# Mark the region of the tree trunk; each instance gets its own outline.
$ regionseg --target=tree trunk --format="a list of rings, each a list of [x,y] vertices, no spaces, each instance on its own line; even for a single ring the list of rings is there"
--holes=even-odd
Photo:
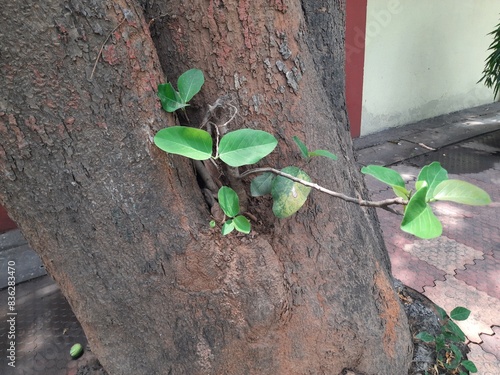
[[[373,210],[361,207],[312,192],[305,206],[290,219],[273,218],[268,198],[248,198],[248,209],[256,218],[250,236],[231,235],[224,237],[207,225],[211,217],[189,159],[162,153],[151,143],[155,132],[176,120],[162,112],[156,96],[156,86],[165,81],[160,67],[174,83],[180,73],[196,66],[204,71],[207,82],[180,122],[198,127],[209,105],[226,94],[238,111],[228,130],[246,127],[269,131],[279,139],[279,148],[260,165],[303,167],[314,180],[332,189],[361,198],[366,192],[353,157],[344,104],[344,1],[256,1],[238,0],[143,1],[142,7],[132,0],[100,1],[43,1],[6,2],[0,16],[2,53],[0,63],[4,80],[0,112],[0,198],[63,291],[83,327],[93,351],[110,374],[340,374],[345,368],[368,374],[405,374],[411,359],[411,340],[405,315],[393,290],[388,259]],[[316,158],[305,165],[291,139],[296,134],[312,148],[328,149],[340,156],[337,162]],[[222,122],[229,110],[227,104],[219,113]]]

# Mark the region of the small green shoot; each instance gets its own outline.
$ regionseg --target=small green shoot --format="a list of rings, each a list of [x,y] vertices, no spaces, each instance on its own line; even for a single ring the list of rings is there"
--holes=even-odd
[[[251,225],[248,219],[244,216],[239,214],[240,208],[238,195],[234,190],[229,187],[224,186],[219,189],[218,194],[218,198],[219,204],[225,215],[231,218],[224,222],[222,229],[222,234],[226,235],[230,233],[235,229],[240,232],[246,234],[250,233]]]
[[[470,310],[463,307],[457,307],[450,312],[450,317],[442,308],[437,307],[442,323],[441,332],[435,336],[424,331],[416,335],[416,338],[424,342],[429,343],[434,342],[435,346],[436,358],[437,365],[443,369],[454,370],[460,375],[465,374],[464,369],[472,373],[476,373],[477,369],[474,363],[469,360],[463,360],[462,351],[452,342],[461,343],[467,338],[463,332],[453,320],[460,321],[466,320],[470,314]]]
[[[196,94],[200,91],[204,83],[204,76],[202,71],[198,69],[191,69],[182,74],[178,79],[177,84],[179,92],[175,90],[171,83],[162,84],[158,85],[158,96],[161,102],[163,109],[168,112],[174,112],[179,109],[182,109],[189,105],[188,103],[193,97]]]
[[[326,157],[332,160],[337,160],[337,156],[329,151],[325,150],[321,150],[321,149],[310,152],[305,144],[296,136],[294,136],[293,139],[296,144],[301,152],[302,156],[308,161],[311,157],[320,156]]]

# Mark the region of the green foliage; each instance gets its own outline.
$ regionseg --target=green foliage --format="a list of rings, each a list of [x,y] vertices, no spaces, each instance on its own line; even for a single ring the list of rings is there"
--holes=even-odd
[[[273,200],[273,212],[277,218],[285,218],[291,216],[301,208],[305,202],[310,192],[311,188],[282,176],[278,176],[273,179],[271,192]],[[311,182],[310,177],[302,170],[295,166],[291,166],[282,169],[283,172],[306,181]]]
[[[426,198],[428,187],[424,186],[411,197],[405,210],[405,213],[401,225],[401,229],[406,232],[421,238],[426,239],[434,238],[440,236],[442,232],[442,226],[438,218],[434,214],[429,204],[427,203]]]
[[[443,181],[437,185],[433,193],[432,200],[450,201],[463,204],[479,206],[484,205],[488,205],[491,201],[490,197],[485,191],[474,185],[465,181],[455,180],[449,180]]]
[[[430,200],[437,185],[444,181],[448,179],[448,173],[438,162],[434,162],[429,165],[423,167],[420,172],[417,178],[416,187],[417,190],[421,188],[425,185],[429,188],[426,195],[426,201]]]
[[[173,126],[161,130],[155,135],[154,140],[156,146],[166,152],[181,155],[196,160],[206,160],[212,157],[221,159],[227,164],[234,167],[256,163],[273,151],[277,144],[275,137],[268,133],[263,131],[250,129],[243,129],[230,132],[223,136],[220,142],[218,155],[212,156],[213,143],[210,134],[204,130],[181,126]]]
[[[219,189],[218,194],[218,200],[221,207],[225,214],[230,217],[234,217],[240,212],[239,199],[237,193],[232,189],[228,187],[224,186]]]
[[[451,311],[450,314],[451,319],[458,321],[463,321],[467,319],[470,315],[470,310],[466,309],[468,308],[461,307],[457,307]]]
[[[337,160],[337,156],[330,152],[326,150],[321,150],[321,149],[310,152],[305,144],[296,136],[294,136],[293,139],[299,148],[303,157],[307,160],[308,160],[312,157],[317,156],[321,156],[329,158],[333,160]]]
[[[273,151],[277,144],[276,138],[272,135],[264,131],[251,129],[242,129],[227,133],[223,138],[222,136],[219,147],[219,156],[221,160],[232,167],[237,167],[256,163]]]
[[[421,238],[433,238],[442,234],[442,225],[433,212],[429,203],[440,200],[472,205],[488,205],[491,201],[489,195],[478,187],[467,182],[456,180],[449,180],[447,172],[439,163],[434,162],[422,168],[415,184],[415,192],[408,190],[402,177],[399,173],[389,168],[371,165],[362,168],[362,173],[369,175],[389,185],[400,199],[397,203],[407,204],[400,229]],[[154,143],[165,152],[176,154],[196,160],[220,160],[232,168],[258,163],[277,147],[277,140],[273,135],[264,131],[251,129],[242,129],[228,132],[219,140],[217,135],[215,147],[212,135],[205,130],[181,126],[174,126],[160,130],[154,137]],[[252,180],[250,188],[252,196],[272,195],[273,201],[273,213],[279,218],[289,217],[299,210],[306,201],[312,187],[352,202],[357,201],[342,194],[331,192],[314,184],[306,185],[312,181],[304,171],[293,165],[279,171],[269,168],[273,172],[260,175]],[[158,95],[164,109],[169,112],[186,107],[195,94],[199,92],[204,82],[203,73],[197,69],[191,69],[180,76],[177,82],[178,91],[169,83],[158,85]],[[219,204],[228,218],[223,224],[222,231],[224,235],[236,230],[246,234],[250,232],[250,223],[246,217],[240,214],[239,199],[235,191],[228,187],[222,187],[218,193]],[[315,156],[322,156],[336,161],[336,156],[328,151],[319,149],[312,151],[295,135],[293,139],[306,161]],[[209,226],[213,227],[217,224],[212,221]]]
[[[409,199],[409,192],[406,190],[404,181],[400,174],[392,169],[381,166],[371,165],[362,168],[361,172],[365,174],[370,175],[382,182],[392,187],[396,195],[401,197],[405,199]]]
[[[212,139],[209,133],[203,130],[199,129],[181,126],[173,126],[171,127],[162,129],[155,135],[154,140],[155,145],[162,150],[169,153],[181,155],[196,160],[205,160],[210,158],[212,154]]]
[[[251,231],[251,225],[247,218],[242,215],[238,215],[240,211],[239,199],[237,193],[232,189],[228,187],[224,186],[219,189],[218,194],[218,198],[219,204],[225,215],[229,217],[230,219],[224,222],[222,229],[222,234],[226,235],[230,233],[235,229],[240,232],[247,234]]]
[[[179,109],[185,108],[194,95],[198,93],[204,83],[204,76],[202,71],[197,69],[191,69],[182,74],[177,81],[178,91],[175,90],[171,83],[162,84],[158,85],[158,96],[161,102],[163,109],[168,112],[174,112]]]
[[[439,220],[434,214],[429,203],[436,201],[451,201],[471,205],[486,205],[491,203],[491,199],[485,191],[474,185],[467,182],[453,179],[449,180],[447,171],[436,161],[423,167],[418,176],[415,186],[416,192],[408,191],[402,176],[397,172],[385,167],[371,165],[362,168],[361,172],[370,175],[392,187],[396,195],[408,200],[401,225],[401,229],[420,238],[429,239],[440,236],[442,232],[442,226]]]
[[[483,75],[478,82],[482,82],[489,88],[493,88],[494,92],[495,99],[500,91],[500,22],[493,31],[488,34],[493,36],[493,40],[488,49],[491,53],[487,58],[485,62],[485,67],[483,71]]]
[[[457,307],[452,310],[449,317],[443,309],[437,306],[437,309],[441,319],[441,332],[435,336],[425,331],[417,334],[416,338],[424,342],[429,343],[434,342],[437,362],[438,366],[443,369],[459,371],[457,373],[461,375],[465,373],[463,369],[473,373],[477,373],[477,368],[473,362],[468,360],[463,360],[462,351],[452,342],[460,343],[464,342],[466,338],[464,333],[452,319],[459,321],[466,320],[470,314],[470,310],[463,307]]]
[[[251,195],[255,197],[271,194],[273,182],[275,178],[275,175],[269,172],[267,172],[258,176],[251,181],[250,187]]]

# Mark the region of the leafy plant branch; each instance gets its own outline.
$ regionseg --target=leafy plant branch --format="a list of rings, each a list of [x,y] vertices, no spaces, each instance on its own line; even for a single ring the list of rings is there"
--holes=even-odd
[[[202,129],[182,126],[173,126],[160,130],[154,137],[155,144],[164,151],[193,159],[197,169],[201,170],[201,179],[211,181],[211,175],[202,169],[213,164],[219,172],[218,163],[222,162],[227,173],[226,178],[236,191],[229,187],[220,185],[217,196],[218,203],[224,213],[222,231],[224,235],[235,229],[243,233],[250,232],[250,221],[240,213],[246,211],[246,193],[240,179],[253,174],[261,173],[251,181],[250,192],[255,197],[271,194],[273,202],[272,210],[276,217],[285,218],[294,214],[304,205],[312,188],[342,200],[364,206],[381,208],[398,213],[389,206],[396,205],[405,206],[400,229],[418,237],[427,239],[441,236],[443,226],[433,212],[430,203],[437,201],[448,201],[471,205],[488,205],[491,201],[489,195],[482,189],[465,181],[448,179],[448,172],[436,161],[422,168],[415,184],[415,191],[407,188],[405,182],[399,173],[386,167],[371,165],[362,168],[361,172],[377,179],[391,187],[395,194],[395,198],[374,202],[351,197],[325,188],[313,182],[306,172],[295,166],[289,166],[280,170],[269,167],[252,169],[240,174],[239,167],[258,163],[275,149],[278,142],[272,134],[261,130],[249,129],[241,129],[227,132],[227,127],[237,114],[237,109],[224,98],[216,101],[210,108],[200,127],[207,126],[207,131]],[[158,95],[165,110],[170,112],[188,107],[188,101],[200,90],[204,80],[203,73],[195,68],[178,77],[178,93],[170,83],[159,85]],[[306,145],[297,137],[293,137],[303,157],[308,160],[312,157],[324,157],[337,161],[337,156],[326,150],[309,151]],[[223,107],[229,106],[229,119],[216,124],[211,121],[218,109]],[[206,183],[214,195],[216,184]]]
[[[392,198],[379,201],[369,201],[348,196],[344,194],[333,191],[323,187],[315,183],[307,181],[271,167],[264,167],[260,168],[257,168],[246,171],[240,174],[241,179],[252,174],[269,172],[289,179],[327,194],[334,197],[339,198],[345,201],[363,206],[382,208],[386,208],[391,205],[407,205],[408,201],[400,197]]]

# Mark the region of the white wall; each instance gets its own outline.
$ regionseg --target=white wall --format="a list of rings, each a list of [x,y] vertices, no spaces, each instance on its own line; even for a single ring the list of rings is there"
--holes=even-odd
[[[500,0],[368,0],[361,136],[392,127],[402,125],[467,108],[493,102],[493,91],[477,83],[482,74],[485,59],[490,54],[487,50],[492,40],[492,36],[488,35],[500,21]]]

